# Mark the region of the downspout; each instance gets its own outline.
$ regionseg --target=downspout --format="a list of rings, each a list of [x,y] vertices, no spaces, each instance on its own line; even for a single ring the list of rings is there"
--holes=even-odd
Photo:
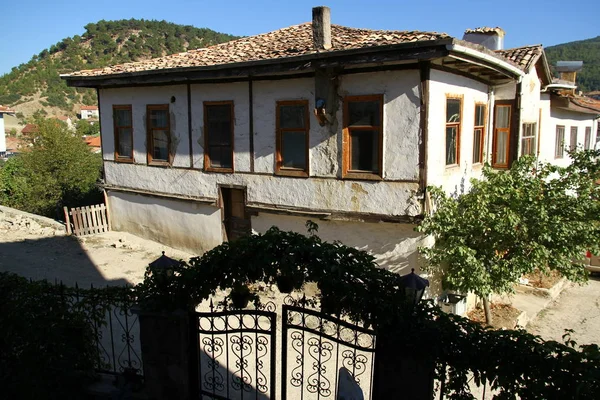
[[[485,61],[499,68],[506,70],[519,77],[519,82],[520,82],[525,73],[517,67],[491,55],[483,53],[477,50],[457,44],[446,44],[446,49],[451,52],[462,54]]]
[[[105,154],[104,149],[104,140],[102,140],[102,122],[101,124],[102,118],[101,108],[100,95],[100,91],[98,87],[96,87],[96,91],[98,104],[98,112],[99,116],[98,121],[100,131],[101,141],[102,166],[102,170],[103,178],[104,182],[106,182],[106,175],[105,171],[104,154]],[[132,135],[133,137],[133,133],[132,131]]]
[[[495,88],[491,85],[488,90],[488,111],[486,139],[486,155],[485,159],[490,165],[492,164],[493,156],[492,152],[493,150],[492,146],[494,138],[493,136],[494,132],[493,125],[494,127],[494,118],[495,96]]]
[[[428,146],[428,116],[429,94],[429,87],[431,66],[429,61],[419,62],[420,78],[420,129],[421,133],[419,153],[419,180],[420,186],[419,188],[422,195],[422,206],[423,214],[429,213],[430,209],[429,205],[427,188],[428,182],[427,176],[428,172],[427,152]]]
[[[518,160],[521,149],[521,133],[522,125],[521,121],[522,109],[522,100],[523,88],[522,79],[519,79],[516,86],[515,103],[516,115],[514,115],[514,120],[512,129],[515,134],[515,143],[510,147],[514,152],[511,158],[511,162],[509,168],[513,165],[511,164],[517,160]]]
[[[250,166],[250,172],[254,172],[254,131],[253,108],[253,82],[251,76],[248,81],[249,105],[249,144]]]
[[[187,84],[187,102],[188,124],[188,130],[189,148],[190,168],[194,168],[193,157],[193,151],[192,128],[192,117],[191,108],[192,110],[191,103],[191,86],[189,82]]]

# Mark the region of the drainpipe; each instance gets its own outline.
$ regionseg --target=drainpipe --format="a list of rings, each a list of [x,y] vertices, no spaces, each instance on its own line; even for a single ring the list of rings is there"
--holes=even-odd
[[[495,87],[490,86],[488,90],[488,111],[486,139],[486,155],[485,159],[491,166],[493,157],[492,150],[493,137],[494,129],[493,131],[494,117],[495,95]]]

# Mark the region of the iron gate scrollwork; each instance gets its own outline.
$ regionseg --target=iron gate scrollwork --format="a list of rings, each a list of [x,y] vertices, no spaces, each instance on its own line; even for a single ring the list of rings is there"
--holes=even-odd
[[[264,310],[230,310],[217,312],[196,312],[198,332],[198,382],[200,398],[229,399],[275,399],[276,313]]]
[[[335,399],[340,369],[344,368],[353,377],[366,399],[370,399],[372,395],[373,376],[375,353],[375,332],[321,312],[307,308],[283,304],[282,349],[282,399],[292,398],[305,399]]]

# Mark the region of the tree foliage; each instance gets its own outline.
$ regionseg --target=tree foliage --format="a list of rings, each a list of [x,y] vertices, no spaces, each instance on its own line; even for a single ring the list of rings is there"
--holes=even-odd
[[[548,60],[551,65],[555,65],[556,61],[583,61],[584,65],[583,70],[577,74],[577,84],[580,90],[587,91],[591,91],[600,90],[600,36],[584,40],[571,42],[545,48],[545,50]]]
[[[471,191],[457,197],[448,196],[440,188],[432,188],[431,193],[436,209],[432,215],[427,216],[418,230],[434,237],[436,241],[434,247],[422,249],[429,270],[441,274],[443,283],[446,287],[464,292],[473,292],[482,297],[494,293],[510,292],[520,277],[537,269],[543,271],[556,270],[569,279],[581,282],[587,278],[586,271],[579,261],[588,249],[597,254],[600,249],[600,187],[594,182],[600,178],[600,152],[595,151],[571,152],[573,163],[566,168],[548,164],[537,164],[533,158],[522,158],[508,171],[494,171],[485,166],[482,180],[473,180]]]
[[[101,201],[101,194],[96,185],[100,175],[102,161],[100,155],[92,153],[80,137],[74,135],[59,121],[48,119],[38,119],[39,134],[32,139],[33,145],[30,150],[8,160],[0,171],[0,203],[7,206],[42,215],[53,217],[60,216],[62,206],[80,206]]]
[[[30,96],[39,92],[44,99],[42,105],[58,107],[71,112],[74,105],[82,103],[88,105],[96,104],[97,100],[94,90],[69,87],[58,75],[82,69],[101,68],[110,65],[143,60],[216,44],[235,39],[236,37],[207,29],[175,24],[164,21],[128,19],[130,20],[104,21],[86,24],[84,34],[64,39],[32,57],[30,61],[13,68],[10,73],[0,76],[0,104],[15,105],[26,100]]]

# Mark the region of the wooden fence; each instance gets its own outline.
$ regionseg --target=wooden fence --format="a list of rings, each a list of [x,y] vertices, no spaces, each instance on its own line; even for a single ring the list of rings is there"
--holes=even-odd
[[[64,209],[67,233],[79,236],[106,232],[112,230],[108,216],[108,208],[103,204],[90,206],[73,208],[69,211],[65,205]]]

